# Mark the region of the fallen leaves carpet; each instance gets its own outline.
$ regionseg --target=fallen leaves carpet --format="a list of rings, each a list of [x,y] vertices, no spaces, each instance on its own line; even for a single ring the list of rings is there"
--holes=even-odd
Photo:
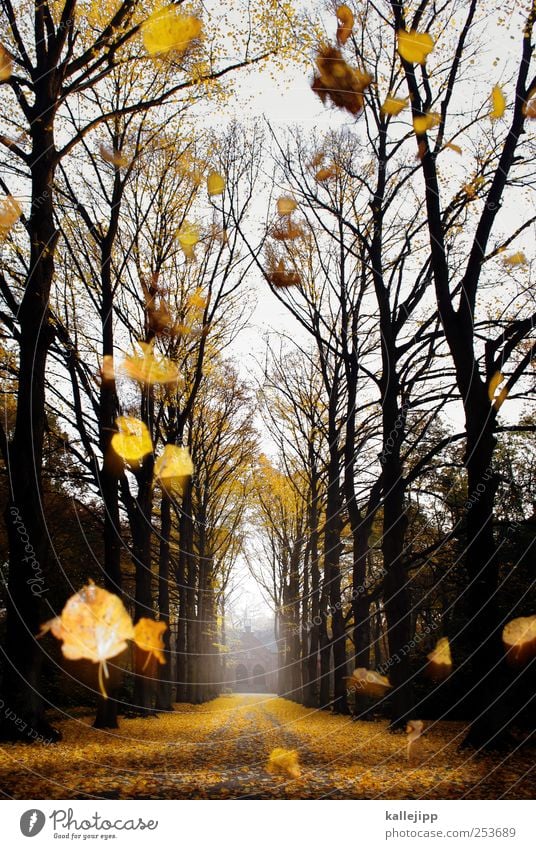
[[[464,724],[448,722],[427,723],[423,738],[408,764],[405,735],[389,734],[386,721],[361,722],[302,707],[290,701],[266,695],[225,695],[205,705],[176,705],[176,711],[155,718],[121,719],[118,731],[94,730],[90,714],[65,719],[57,723],[64,737],[58,745],[6,744],[0,751],[0,794],[5,798],[44,799],[198,799],[202,798],[281,799],[458,799],[535,798],[536,778],[533,749],[521,747],[510,753],[480,755],[458,748],[464,734]],[[297,750],[301,774],[298,778],[270,774],[266,769],[268,756],[276,747]]]

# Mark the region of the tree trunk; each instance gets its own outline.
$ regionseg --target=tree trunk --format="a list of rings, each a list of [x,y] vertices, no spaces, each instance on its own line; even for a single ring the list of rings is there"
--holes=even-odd
[[[157,710],[171,712],[173,708],[171,694],[171,682],[172,678],[171,659],[170,613],[169,598],[169,568],[171,521],[171,504],[168,496],[163,492],[160,507],[160,536],[159,559],[158,594],[159,619],[168,625],[164,633],[164,651],[166,662],[159,665],[159,670],[156,701]]]

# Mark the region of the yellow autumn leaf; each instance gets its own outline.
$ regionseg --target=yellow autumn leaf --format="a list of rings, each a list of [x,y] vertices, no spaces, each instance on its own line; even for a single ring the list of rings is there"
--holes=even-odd
[[[424,724],[422,720],[409,720],[406,726],[407,740],[407,758],[410,762],[413,747],[417,740],[420,738],[424,728]]]
[[[497,389],[504,380],[503,374],[498,370],[492,377],[489,382],[488,389],[488,396],[490,401],[493,401]]]
[[[142,616],[135,625],[133,639],[138,648],[142,651],[149,653],[146,664],[152,655],[160,664],[165,664],[164,645],[163,635],[167,628],[167,624],[162,621],[156,621]]]
[[[427,656],[427,665],[424,673],[433,681],[441,681],[447,678],[450,674],[452,670],[452,659],[449,641],[447,637],[441,637],[438,641],[435,647]]]
[[[166,384],[178,382],[179,374],[177,365],[165,357],[155,355],[153,344],[140,342],[141,354],[131,354],[126,357],[122,365],[122,371],[129,377],[137,382],[150,385],[157,384]]]
[[[499,119],[503,116],[506,109],[506,100],[501,87],[499,85],[495,85],[492,90],[491,97],[491,104],[492,108],[488,116],[493,120]]]
[[[177,231],[176,235],[180,245],[186,257],[189,259],[193,258],[195,255],[194,249],[200,237],[199,227],[197,225],[187,221],[184,221],[180,228]]]
[[[154,11],[141,26],[142,35],[145,47],[148,53],[152,55],[165,54],[172,51],[183,52],[188,48],[192,41],[200,37],[202,29],[202,23],[196,16],[181,14],[177,6],[171,5]]]
[[[509,388],[506,384],[500,391],[493,403],[495,410],[498,411],[508,396],[509,392]]]
[[[195,310],[204,310],[207,304],[207,298],[203,295],[203,291],[202,287],[197,287],[193,293],[188,296],[187,301],[189,307]]]
[[[532,90],[529,94],[526,102],[523,108],[523,113],[527,118],[532,120],[536,118],[536,90]]]
[[[527,263],[526,255],[521,250],[509,256],[504,258],[503,261],[506,266],[513,267],[523,265]]]
[[[0,42],[0,81],[4,81],[10,79],[12,72],[12,59],[11,55]]]
[[[347,689],[373,697],[380,698],[384,696],[392,686],[387,677],[380,674],[375,671],[364,668],[357,668],[353,671],[352,676],[346,677]]]
[[[352,32],[354,21],[354,16],[350,8],[347,5],[343,4],[337,8],[336,15],[338,22],[338,26],[336,35],[338,44],[345,45]]]
[[[416,134],[421,135],[441,123],[441,116],[436,112],[429,112],[422,116],[416,116],[413,120],[413,127]]]
[[[131,619],[120,598],[90,581],[88,585],[84,587],[67,601],[60,616],[45,623],[41,627],[40,636],[50,630],[53,635],[62,642],[62,652],[65,658],[72,660],[86,659],[99,664],[99,683],[102,695],[106,698],[106,694],[102,676],[108,677],[106,660],[115,657],[127,648],[126,641],[133,638],[134,630]]]
[[[452,150],[457,153],[457,154],[462,155],[462,148],[456,144],[452,142],[449,142],[444,145],[443,149],[448,149]]]
[[[283,217],[291,214],[297,207],[297,203],[293,197],[287,196],[283,196],[277,200],[277,211],[279,215]]]
[[[100,372],[103,383],[110,383],[115,381],[115,372],[114,359],[112,355],[104,355]]]
[[[0,243],[4,241],[10,231],[22,214],[22,208],[19,202],[11,195],[7,195],[0,203]]]
[[[502,639],[504,647],[507,653],[507,660],[511,666],[522,666],[532,660],[536,655],[536,615],[516,618],[505,625],[502,634]]]
[[[138,464],[144,456],[150,454],[153,450],[152,440],[148,428],[144,422],[136,418],[129,416],[121,416],[116,419],[116,424],[118,428],[118,432],[113,435],[111,441],[111,445],[116,454],[128,463]]]
[[[287,271],[285,265],[284,260],[280,259],[269,271],[265,272],[268,280],[271,284],[277,288],[287,288],[301,284],[301,278],[298,272],[294,271]]]
[[[291,778],[299,778],[301,774],[298,758],[298,754],[296,750],[289,750],[279,747],[272,750],[269,755],[266,767],[267,772],[274,774],[279,774],[288,776]]]
[[[318,182],[325,182],[332,178],[336,176],[337,170],[335,166],[327,166],[329,167],[324,167],[318,170],[315,175],[315,180]]]
[[[434,42],[431,36],[427,33],[420,33],[412,29],[408,32],[405,30],[399,30],[397,34],[398,42],[398,53],[404,60],[410,63],[425,64],[428,56],[434,49]]]
[[[397,98],[389,94],[382,105],[381,108],[382,113],[386,115],[395,116],[399,115],[407,106],[409,102],[407,98]]]
[[[225,190],[225,178],[220,174],[216,172],[211,172],[207,178],[207,189],[209,197],[217,196],[223,194]]]
[[[155,479],[166,493],[171,496],[178,494],[182,495],[186,484],[188,480],[194,472],[194,466],[188,448],[167,443],[161,455],[157,457],[154,467],[154,473]]]

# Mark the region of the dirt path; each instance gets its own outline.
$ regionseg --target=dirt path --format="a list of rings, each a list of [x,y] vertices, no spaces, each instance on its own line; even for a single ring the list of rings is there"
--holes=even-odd
[[[286,700],[265,695],[232,695],[199,706],[177,705],[175,712],[152,719],[122,719],[119,731],[109,732],[93,729],[88,714],[60,721],[64,741],[55,746],[12,744],[0,749],[0,794],[5,798],[46,799],[102,798],[155,799],[237,798],[241,799],[458,798],[534,798],[535,786],[534,751],[522,749],[512,755],[482,757],[457,750],[465,729],[458,723],[427,724],[426,733],[414,761],[408,764],[404,736],[387,733],[386,722],[357,722],[322,711],[309,710]],[[274,748],[297,749],[301,771],[300,779],[270,775],[266,769],[267,757]]]

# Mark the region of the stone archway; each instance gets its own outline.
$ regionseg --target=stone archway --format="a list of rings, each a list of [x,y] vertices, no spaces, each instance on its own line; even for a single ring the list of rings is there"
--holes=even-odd
[[[236,667],[235,674],[235,685],[234,689],[238,692],[246,692],[250,690],[251,686],[251,682],[248,671],[245,665],[240,664]]]
[[[256,692],[266,692],[267,689],[266,684],[266,671],[264,666],[260,664],[256,664],[253,668],[252,673],[251,688]]]

